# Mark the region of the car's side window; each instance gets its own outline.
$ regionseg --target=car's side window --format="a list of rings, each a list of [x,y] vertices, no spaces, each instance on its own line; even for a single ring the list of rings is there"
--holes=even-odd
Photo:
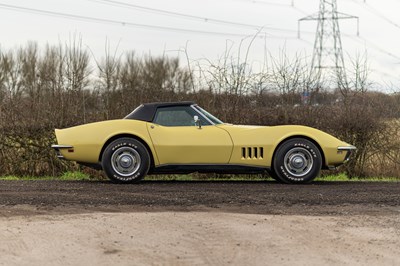
[[[158,108],[153,121],[155,123],[164,126],[195,126],[194,116],[199,114],[195,111],[189,106],[175,106],[173,107],[164,107]],[[209,125],[209,123],[205,123],[204,124],[202,120],[202,124]]]

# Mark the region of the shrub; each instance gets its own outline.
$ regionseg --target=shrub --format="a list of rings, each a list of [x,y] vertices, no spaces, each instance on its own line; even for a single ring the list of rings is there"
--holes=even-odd
[[[332,91],[318,89],[310,90],[310,99],[306,102],[301,96],[309,84],[302,60],[285,58],[278,62],[273,60],[273,65],[264,72],[255,74],[246,63],[222,61],[218,63],[210,63],[207,73],[202,69],[188,68],[203,74],[196,78],[187,68],[181,67],[177,58],[149,57],[138,58],[132,53],[119,57],[108,54],[93,67],[87,51],[83,47],[78,39],[65,46],[47,46],[42,52],[34,42],[20,49],[0,53],[0,167],[2,175],[60,175],[67,171],[82,171],[81,167],[74,163],[58,160],[50,147],[55,142],[54,129],[108,119],[122,118],[142,102],[193,100],[225,121],[229,123],[263,125],[300,124],[316,127],[355,145],[358,149],[352,161],[343,168],[349,176],[387,175],[400,177],[400,93],[389,94],[370,92],[366,87]],[[92,175],[102,175],[95,171],[83,170]],[[357,82],[366,86],[367,82]]]

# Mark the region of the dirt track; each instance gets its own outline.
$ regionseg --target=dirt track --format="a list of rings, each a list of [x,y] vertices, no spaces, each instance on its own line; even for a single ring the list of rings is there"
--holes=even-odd
[[[400,206],[400,183],[378,183],[324,182],[307,185],[283,185],[272,182],[163,182],[151,181],[128,185],[120,185],[107,182],[77,182],[55,181],[0,181],[0,205],[7,206],[28,205],[40,210],[31,214],[59,211],[63,213],[73,210],[79,213],[102,210],[115,211],[192,211],[205,210],[209,211],[266,214],[314,215],[399,214]],[[10,215],[19,214],[16,207]]]
[[[134,185],[118,185],[105,182],[14,181],[0,181],[0,265],[108,265],[112,263],[122,265],[145,265],[154,264],[181,265],[205,264],[212,265],[265,265],[318,265],[322,264],[339,265],[363,265],[367,264],[400,265],[400,183],[315,183],[311,185],[283,185],[272,182],[145,182]]]

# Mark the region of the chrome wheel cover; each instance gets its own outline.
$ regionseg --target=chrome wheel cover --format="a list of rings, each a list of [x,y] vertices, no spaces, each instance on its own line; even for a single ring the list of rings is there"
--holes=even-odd
[[[141,164],[141,158],[139,154],[136,150],[131,147],[120,147],[112,154],[111,161],[111,165],[114,171],[119,175],[124,177],[128,177],[134,175],[138,170]]]
[[[286,154],[284,158],[284,167],[289,174],[296,177],[302,177],[308,174],[311,170],[313,166],[314,162],[312,154],[307,149],[300,147],[296,147],[291,149],[290,149]]]

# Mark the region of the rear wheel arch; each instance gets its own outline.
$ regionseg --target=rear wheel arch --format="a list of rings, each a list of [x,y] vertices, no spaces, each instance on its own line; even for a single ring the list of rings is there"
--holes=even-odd
[[[145,141],[141,138],[135,135],[131,134],[118,134],[108,139],[104,144],[99,155],[99,162],[102,162],[103,155],[105,150],[109,144],[118,139],[123,138],[129,138],[134,139],[140,142],[144,145],[147,150],[149,155],[150,155],[150,171],[155,165],[154,156],[150,147],[147,143],[146,141]]]

